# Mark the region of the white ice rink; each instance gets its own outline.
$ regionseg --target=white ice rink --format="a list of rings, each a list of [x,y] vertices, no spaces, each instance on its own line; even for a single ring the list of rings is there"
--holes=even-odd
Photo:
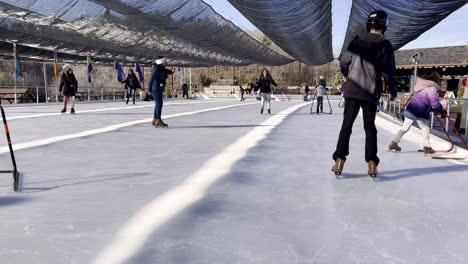
[[[0,263],[101,264],[125,263],[140,264],[282,263],[436,264],[468,263],[468,168],[465,163],[446,160],[434,160],[416,151],[420,148],[418,133],[412,132],[402,141],[402,153],[387,152],[386,148],[398,125],[378,117],[380,174],[376,182],[370,179],[364,159],[364,133],[361,116],[356,120],[350,145],[351,150],[342,177],[338,180],[330,170],[333,164],[331,157],[335,147],[342,119],[342,110],[332,101],[334,115],[309,115],[310,104],[299,101],[273,102],[272,115],[260,115],[258,102],[250,98],[244,102],[227,99],[166,101],[163,113],[170,129],[156,129],[151,126],[153,103],[140,102],[134,107],[121,102],[76,104],[77,115],[60,115],[61,105],[21,106],[5,106],[19,170],[24,174],[23,193],[13,193],[10,174],[0,174]],[[0,138],[0,170],[11,169],[11,162],[3,133]]]

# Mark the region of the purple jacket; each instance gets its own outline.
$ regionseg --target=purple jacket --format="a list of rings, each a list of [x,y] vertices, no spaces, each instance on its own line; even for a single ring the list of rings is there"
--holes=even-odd
[[[405,116],[412,119],[417,118],[429,119],[429,113],[432,108],[436,109],[438,111],[442,111],[443,108],[439,101],[439,96],[440,86],[436,83],[432,81],[419,78],[417,78],[416,84],[414,90],[414,94],[404,113]]]

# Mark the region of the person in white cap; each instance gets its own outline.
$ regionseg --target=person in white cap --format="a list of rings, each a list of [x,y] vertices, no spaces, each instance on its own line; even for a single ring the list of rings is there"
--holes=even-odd
[[[70,114],[75,114],[74,104],[75,100],[75,96],[78,89],[78,83],[73,73],[73,72],[72,68],[70,64],[65,64],[62,68],[61,80],[60,83],[59,90],[63,95],[64,108],[63,108],[61,112],[62,114],[66,113],[67,109],[67,104],[69,100],[71,104],[71,109]]]
[[[155,100],[155,104],[154,117],[152,122],[152,126],[165,128],[169,126],[162,121],[162,116],[161,118],[162,113],[163,101],[163,94],[165,90],[166,82],[168,76],[174,74],[174,69],[170,70],[166,69],[165,65],[166,59],[159,55],[156,61],[157,66],[155,68],[152,74],[152,77],[149,86],[152,91],[153,96]]]

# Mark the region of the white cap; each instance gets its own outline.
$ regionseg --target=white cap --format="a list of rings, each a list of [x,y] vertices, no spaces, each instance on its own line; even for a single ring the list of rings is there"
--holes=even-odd
[[[72,70],[72,68],[70,64],[65,64],[64,66],[63,64],[62,70],[65,72],[69,70]]]
[[[164,58],[160,58],[162,59],[157,59],[156,62],[157,65],[160,65],[165,63],[166,61],[166,59]]]
[[[324,79],[324,77],[322,76],[320,76],[320,79]]]

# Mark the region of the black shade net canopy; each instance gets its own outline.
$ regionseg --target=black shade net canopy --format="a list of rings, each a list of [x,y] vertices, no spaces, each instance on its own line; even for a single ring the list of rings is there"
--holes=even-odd
[[[388,15],[388,28],[385,34],[385,38],[390,40],[395,50],[397,50],[418,37],[425,32],[436,25],[450,14],[468,3],[468,0],[375,0],[353,0],[353,2],[346,35],[343,47],[341,52],[340,58],[354,37],[366,31],[366,23],[368,15],[373,11],[378,10],[384,10]],[[463,26],[466,27],[468,23],[467,21]]]
[[[180,38],[208,49],[222,54],[226,54],[241,59],[247,64],[255,63],[269,65],[281,65],[293,62],[293,60],[277,53],[256,40],[229,21],[225,19],[214,11],[212,7],[200,0],[93,0],[93,1],[127,16],[135,20],[138,24],[157,27],[162,29]]]
[[[239,52],[252,54],[250,60],[243,54],[223,50],[223,48],[213,49],[208,48],[195,41],[186,40],[177,36],[166,30],[137,19],[132,15],[121,13],[110,8],[91,1],[82,0],[0,0],[0,41],[19,44],[24,47],[20,55],[36,59],[41,56],[45,60],[52,59],[49,55],[54,53],[40,53],[35,49],[55,50],[64,54],[69,54],[68,58],[80,58],[80,62],[87,56],[91,56],[95,60],[104,62],[118,60],[127,63],[138,62],[142,64],[152,64],[159,55],[167,56],[169,65],[180,66],[244,65],[258,62],[270,65],[277,65],[287,63],[292,60],[271,50],[255,40],[237,27],[232,29],[229,41],[237,45]],[[194,26],[191,30],[198,33],[202,38],[217,37],[215,32],[208,33],[199,23],[198,28]],[[256,44],[250,47],[238,45],[249,41]],[[209,6],[205,5],[212,11],[211,15],[221,19]],[[161,19],[169,24],[168,18]],[[187,13],[198,11],[193,9]],[[217,31],[224,28],[218,26]],[[248,50],[254,46],[255,50]],[[157,7],[163,8],[164,4]],[[178,1],[166,1],[172,3]],[[192,15],[192,19],[197,19]]]
[[[332,46],[332,25],[331,0],[310,0],[306,1],[302,0],[293,1],[273,0],[227,0],[234,6],[248,19],[265,34],[276,44],[297,60],[310,65],[321,65],[329,62],[333,60]]]
[[[267,47],[215,12],[212,7],[200,0],[0,0],[0,57],[7,57],[11,43],[17,43],[21,57],[37,60],[53,60],[53,50],[58,52],[61,58],[81,63],[88,55],[98,62],[111,63],[116,60],[126,63],[138,62],[143,65],[153,64],[157,57],[161,55],[167,57],[169,65],[191,67],[221,65],[241,66],[250,64],[281,65],[293,62],[291,58],[282,55]],[[299,0],[295,1],[273,0],[228,0],[273,41],[294,58],[309,65],[320,65],[332,61],[331,10],[331,0]],[[448,1],[436,0],[354,0],[342,53],[354,36],[366,30],[366,20],[369,13],[375,10],[385,10],[389,16],[389,27],[385,35],[397,49],[412,41],[456,10],[466,4],[468,0],[452,0]]]

